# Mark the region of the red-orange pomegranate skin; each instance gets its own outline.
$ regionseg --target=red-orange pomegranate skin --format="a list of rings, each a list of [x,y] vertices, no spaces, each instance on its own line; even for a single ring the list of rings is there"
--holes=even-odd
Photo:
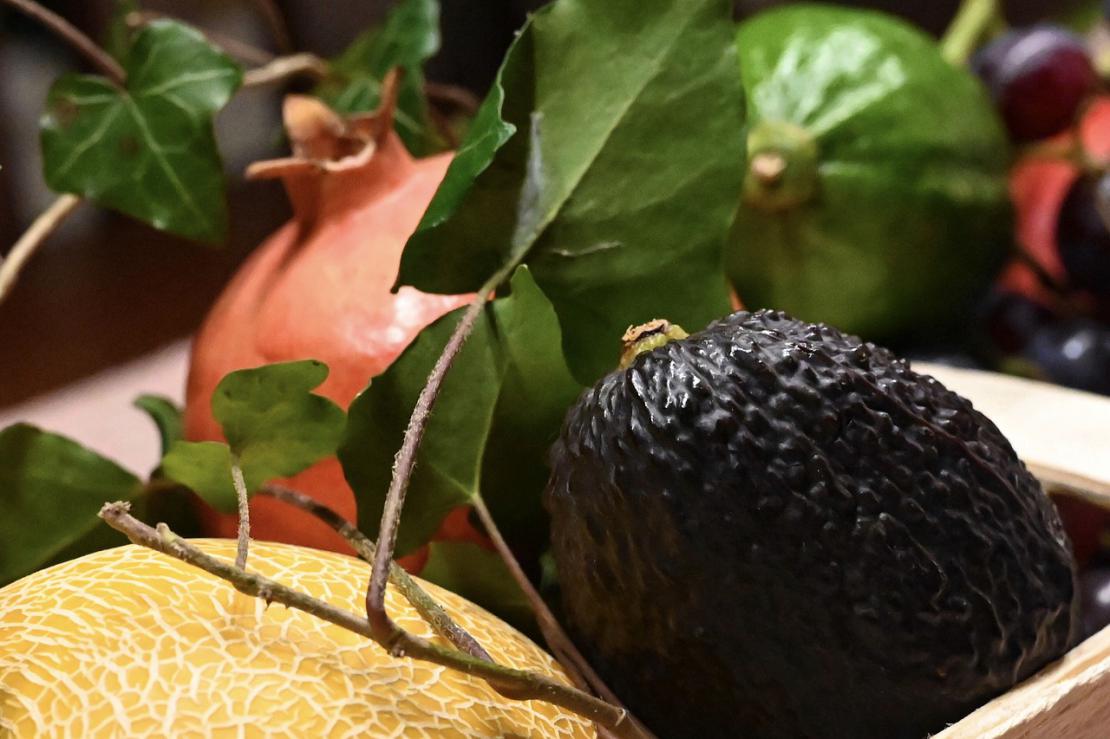
[[[220,296],[195,338],[187,388],[184,435],[190,440],[222,440],[221,429],[211,413],[210,398],[218,382],[230,371],[275,362],[311,358],[326,362],[331,374],[317,391],[345,408],[372,377],[383,372],[427,324],[470,300],[470,296],[429,295],[406,286],[391,294],[404,244],[415,228],[447,169],[450,153],[415,161],[392,130],[377,141],[370,157],[351,157],[332,166],[291,166],[281,174],[294,207],[295,217],[265,241],[248,259]],[[328,527],[308,515],[265,496],[250,501],[252,537],[349,553],[346,543]],[[355,499],[334,456],[283,482],[318,499],[352,521],[357,521]],[[202,507],[200,516],[207,535],[234,537],[237,518]],[[458,513],[445,526],[450,529],[465,523],[465,512]],[[448,531],[443,534],[453,538],[461,533]]]

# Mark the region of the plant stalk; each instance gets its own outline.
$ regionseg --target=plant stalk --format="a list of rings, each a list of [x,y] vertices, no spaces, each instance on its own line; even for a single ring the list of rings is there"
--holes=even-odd
[[[588,686],[604,699],[616,705],[620,705],[619,699],[604,683],[577,648],[558,622],[538,591],[530,580],[506,542],[482,497],[478,495],[473,499],[472,504],[495,548],[518,586],[524,594],[530,605],[546,643],[553,653],[565,655],[571,665],[585,680]]]
[[[633,723],[627,720],[627,712],[579,690],[532,672],[505,667],[433,643],[420,637],[400,631],[384,641],[378,638],[378,631],[367,619],[295,590],[269,578],[237,568],[230,562],[207,554],[173,532],[164,523],[153,528],[130,516],[128,503],[122,501],[103,505],[99,516],[111,526],[126,535],[132,543],[159,551],[226,580],[241,593],[300,610],[378,642],[393,656],[405,656],[434,663],[483,679],[493,686],[511,689],[523,700],[543,700],[603,725],[619,737],[632,739],[640,737]]]
[[[231,476],[234,488],[236,492],[238,508],[238,528],[237,551],[235,565],[238,569],[245,569],[248,556],[250,531],[249,497],[242,469],[239,463],[238,456],[233,454],[231,461]]]
[[[437,633],[461,650],[477,658],[493,662],[492,658],[477,640],[454,621],[442,606],[429,595],[403,568],[393,563],[390,570],[390,580]],[[257,494],[274,498],[308,513],[329,525],[349,543],[363,560],[372,563],[376,544],[352,524],[331,508],[300,492],[287,487],[270,483],[262,487]]]
[[[0,0],[44,25],[80,53],[96,68],[118,86],[122,87],[126,79],[126,72],[114,58],[102,49],[86,35],[62,17],[32,0]]]
[[[0,259],[0,304],[8,296],[25,265],[45,241],[76,208],[82,201],[81,197],[71,194],[64,194],[57,197],[53,203],[37,216],[35,220],[13,246],[6,258]]]
[[[508,278],[521,259],[516,258],[509,260],[483,284],[473,302],[467,307],[435,364],[417,400],[407,426],[401,447],[395,456],[392,478],[385,502],[379,530],[380,536],[372,565],[370,581],[367,589],[366,606],[368,619],[380,639],[389,640],[401,631],[390,619],[384,608],[385,589],[396,543],[401,512],[429,415],[439,394],[446,375],[477,321],[491,293]]]
[[[980,42],[988,32],[999,27],[1004,27],[1005,23],[998,0],[962,0],[958,11],[939,43],[941,55],[950,63],[956,66],[965,66]]]
[[[305,75],[320,79],[327,75],[329,66],[326,61],[311,53],[299,53],[288,56],[276,57],[262,66],[246,71],[243,76],[242,87],[249,87],[259,86],[281,81],[294,76]]]

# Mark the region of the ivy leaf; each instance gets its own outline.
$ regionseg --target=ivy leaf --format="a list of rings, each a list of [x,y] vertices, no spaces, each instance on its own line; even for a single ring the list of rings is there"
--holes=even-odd
[[[398,534],[397,554],[405,553],[428,541],[448,512],[481,494],[521,557],[546,541],[546,519],[539,499],[546,480],[545,451],[557,434],[566,409],[581,390],[571,375],[562,356],[560,328],[552,306],[524,267],[518,269],[510,282],[511,294],[488,305],[449,371],[421,443]],[[458,309],[425,329],[396,361],[352,402],[339,457],[358,503],[359,528],[376,536],[391,476],[392,462],[418,395],[464,309]]]
[[[428,546],[428,558],[420,573],[421,578],[441,586],[485,608],[522,631],[538,636],[534,616],[527,598],[516,583],[505,564],[497,554],[470,542],[460,541],[436,541]]]
[[[46,182],[54,191],[76,193],[108,208],[116,209],[170,233],[209,242],[222,240],[228,227],[222,167],[212,128],[213,115],[221,109],[241,82],[241,69],[195,30],[174,21],[158,20],[137,34],[122,63],[128,77],[124,90],[102,76],[66,75],[57,80],[49,92],[46,112],[40,124]]]
[[[226,443],[213,441],[193,442],[179,440],[172,443],[162,459],[160,467],[163,476],[185,486],[193,491],[215,509],[228,513],[235,512],[237,508],[237,496],[232,482],[231,451]],[[258,480],[247,477],[244,470],[244,477],[248,485],[248,490],[256,489]]]
[[[330,77],[317,87],[315,93],[339,113],[356,113],[374,111],[379,105],[382,80],[392,68],[401,67],[404,73],[398,93],[398,105],[394,115],[395,128],[410,151],[416,155],[424,155],[443,148],[429,121],[427,104],[424,94],[423,63],[438,51],[440,44],[438,0],[401,0],[379,26],[372,27],[358,36],[342,54],[332,61]]]
[[[183,410],[168,398],[156,395],[145,394],[136,398],[132,403],[135,407],[147,413],[155,425],[160,435],[162,452],[164,455],[173,443],[183,438]]]
[[[744,156],[743,107],[729,0],[560,0],[538,11],[510,49],[491,92],[403,256],[398,282],[431,292],[460,293],[476,290],[501,264],[523,259],[558,311],[568,361],[577,378],[588,383],[612,367],[616,342],[626,326],[661,316],[695,328],[728,311],[729,303],[721,262],[722,245],[739,197]]]
[[[345,425],[345,412],[329,399],[312,393],[328,376],[328,367],[315,359],[267,365],[228,373],[217,386],[212,398],[213,413],[229,443],[175,441],[161,462],[164,476],[191,488],[213,506],[226,511],[236,510],[236,496],[231,481],[232,456],[238,459],[248,490],[253,492],[270,479],[294,475],[335,452]]]
[[[139,479],[113,462],[64,437],[24,424],[18,424],[0,430],[0,585],[26,575],[69,554],[75,556],[108,544],[124,543],[97,516],[103,503],[116,500],[135,501],[142,497],[144,488]]]

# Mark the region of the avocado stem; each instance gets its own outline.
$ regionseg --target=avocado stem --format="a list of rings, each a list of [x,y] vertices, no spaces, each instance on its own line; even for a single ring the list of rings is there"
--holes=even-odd
[[[622,348],[619,363],[619,369],[626,369],[641,354],[664,345],[674,340],[687,338],[688,334],[682,327],[665,319],[655,319],[639,325],[630,326],[622,337]]]

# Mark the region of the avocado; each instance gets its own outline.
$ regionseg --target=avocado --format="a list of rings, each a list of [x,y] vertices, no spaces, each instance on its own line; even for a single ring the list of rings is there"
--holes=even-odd
[[[661,737],[921,737],[958,719],[1068,650],[1077,628],[1075,563],[1055,508],[997,428],[964,399],[881,348],[824,325],[801,322],[779,312],[733,313],[688,338],[665,324],[629,335],[645,352],[627,351],[626,366],[607,375],[578,399],[551,451],[552,474],[544,498],[552,519],[552,543],[568,628],[596,669],[633,713]]]

